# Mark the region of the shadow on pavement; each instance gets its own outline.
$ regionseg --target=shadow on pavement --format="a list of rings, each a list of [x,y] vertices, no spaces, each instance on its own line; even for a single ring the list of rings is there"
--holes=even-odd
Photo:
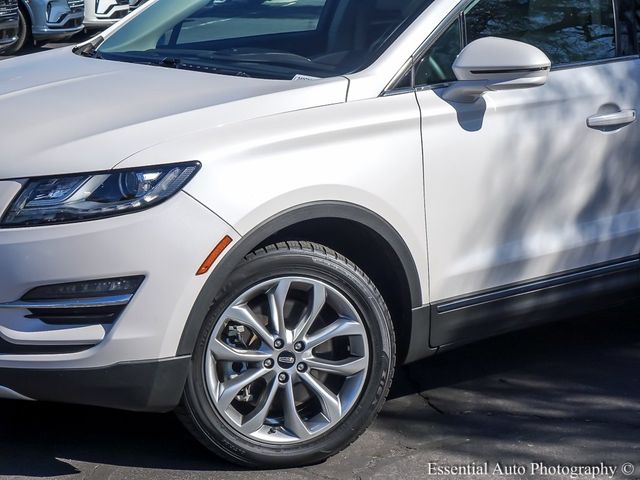
[[[603,462],[619,466],[626,461],[636,462],[640,468],[640,370],[640,310],[635,306],[594,315],[590,318],[555,324],[497,338],[442,355],[402,369],[386,407],[378,421],[380,429],[394,428],[410,447],[426,453],[417,460],[425,466],[430,460],[449,465],[489,462],[509,462],[525,465],[535,462],[559,465],[591,465]],[[415,408],[416,403],[409,400],[414,392],[420,392],[422,408]]]
[[[233,469],[230,465],[219,461],[189,436],[173,415],[141,414],[78,406],[10,402],[3,402],[0,414],[0,475],[17,475],[39,477],[59,476],[79,473],[78,469],[64,460],[69,459],[81,462],[158,469],[207,471]]]

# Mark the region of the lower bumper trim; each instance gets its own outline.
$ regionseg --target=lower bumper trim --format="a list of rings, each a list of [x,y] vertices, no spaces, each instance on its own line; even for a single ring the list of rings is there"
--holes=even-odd
[[[42,369],[0,368],[0,398],[3,391],[18,395],[10,398],[80,404],[135,411],[166,412],[173,410],[179,403],[185,386],[190,360],[189,356],[152,361],[120,363],[109,367],[86,369],[62,369],[56,370]]]
[[[43,27],[33,30],[32,33],[34,39],[42,41],[45,40],[61,40],[66,39],[70,37],[83,31],[84,29],[84,25],[79,26],[71,28],[62,28],[58,29],[54,28]]]

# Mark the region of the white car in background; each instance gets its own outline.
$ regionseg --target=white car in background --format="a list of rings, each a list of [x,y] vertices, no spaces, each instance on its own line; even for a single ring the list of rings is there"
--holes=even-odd
[[[87,29],[103,29],[112,25],[126,16],[129,12],[129,0],[85,0],[85,15],[84,24]]]
[[[9,118],[0,129],[0,395],[8,398],[71,402],[143,411],[177,411],[184,424],[205,446],[228,460],[253,468],[314,464],[342,450],[364,432],[384,404],[397,364],[411,362],[500,333],[637,299],[640,293],[640,71],[635,3],[604,0],[265,0],[155,0],[104,34],[81,45],[0,62],[0,109]]]
[[[132,11],[134,10],[143,4],[146,3],[146,0],[129,0],[130,10]]]

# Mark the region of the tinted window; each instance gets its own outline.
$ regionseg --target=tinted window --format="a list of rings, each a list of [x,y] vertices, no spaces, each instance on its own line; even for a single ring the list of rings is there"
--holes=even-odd
[[[416,66],[416,85],[433,85],[457,80],[451,68],[463,44],[460,37],[463,29],[466,43],[482,37],[493,36],[519,40],[533,45],[544,51],[556,66],[588,61],[604,60],[616,57],[637,54],[640,41],[640,0],[617,0],[616,5],[618,14],[617,25],[614,19],[614,3],[608,0],[480,0],[473,3],[466,11],[463,21],[456,21],[435,43]]]
[[[456,79],[452,66],[461,49],[461,29],[460,22],[456,21],[439,39],[427,52],[416,68],[416,85],[430,85],[455,81]]]
[[[616,49],[613,0],[481,0],[466,11],[467,38],[469,42],[485,36],[495,36],[517,40],[534,45],[546,53],[555,65],[614,58],[617,54]]]
[[[361,70],[378,57],[385,49],[433,0],[157,0],[107,37],[99,47],[96,55],[104,59],[133,62],[222,74],[284,79],[337,76]]]
[[[268,1],[227,0],[222,3],[213,3],[193,13],[183,21],[176,41],[177,45],[189,43],[256,36],[282,33],[312,31],[317,29],[324,8],[327,0],[311,0],[283,3]],[[247,10],[247,3],[254,4],[253,8]],[[273,21],[281,17],[284,21]]]
[[[618,17],[617,32],[617,51],[618,55],[634,55],[637,51],[637,33],[638,29],[637,16],[640,11],[640,0],[617,0]]]

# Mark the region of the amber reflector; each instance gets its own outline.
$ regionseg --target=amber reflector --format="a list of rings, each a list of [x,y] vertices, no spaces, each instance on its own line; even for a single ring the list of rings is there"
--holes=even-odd
[[[206,274],[217,259],[222,253],[233,241],[231,237],[227,235],[221,240],[204,261],[198,270],[196,274],[197,276],[201,275]]]

